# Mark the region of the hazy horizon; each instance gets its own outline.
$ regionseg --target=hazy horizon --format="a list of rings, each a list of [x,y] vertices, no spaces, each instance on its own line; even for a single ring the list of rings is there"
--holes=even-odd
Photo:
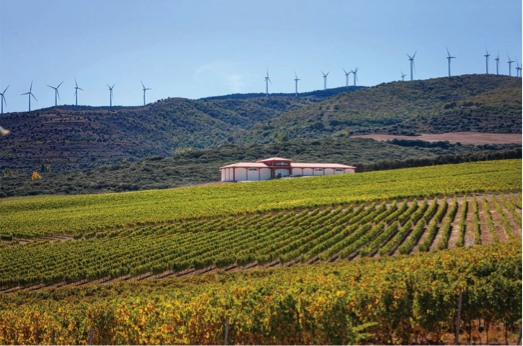
[[[129,1],[74,3],[63,1],[21,1],[1,0],[0,5],[0,93],[9,85],[4,112],[27,111],[27,96],[19,95],[28,91],[30,83],[34,80],[33,91],[39,102],[32,101],[32,110],[54,106],[54,91],[46,85],[56,86],[62,81],[59,104],[74,105],[74,77],[85,91],[79,91],[79,105],[104,106],[109,105],[109,91],[106,85],[115,83],[113,105],[140,106],[143,95],[140,81],[153,90],[147,91],[147,103],[170,97],[198,98],[236,93],[260,93],[265,91],[264,77],[268,67],[272,83],[268,90],[275,93],[294,93],[294,70],[299,75],[299,92],[323,89],[323,78],[320,71],[329,71],[328,88],[345,86],[345,76],[342,69],[351,70],[358,66],[359,85],[370,86],[401,79],[400,70],[409,77],[409,62],[406,55],[417,51],[415,80],[447,76],[446,45],[454,57],[451,70],[454,75],[485,73],[485,47],[490,53],[489,72],[495,73],[495,56],[500,54],[500,74],[508,74],[507,54],[521,64],[521,1],[509,0],[500,4],[486,1],[450,1],[428,2],[405,0],[393,2],[380,0],[362,2],[328,1],[320,4],[310,1],[295,1],[254,3],[238,1],[153,1],[149,2]],[[511,75],[517,74],[513,63]]]

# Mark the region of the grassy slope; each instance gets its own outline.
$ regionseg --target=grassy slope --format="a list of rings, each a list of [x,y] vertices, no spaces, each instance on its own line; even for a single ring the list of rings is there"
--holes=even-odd
[[[120,161],[124,158],[138,158],[156,155],[167,156],[173,154],[175,149],[191,147],[200,148],[214,147],[222,143],[228,143],[231,135],[238,131],[248,129],[257,123],[276,117],[288,111],[295,110],[311,103],[320,101],[334,94],[348,91],[344,88],[336,88],[327,93],[309,93],[298,98],[293,95],[281,95],[268,98],[259,95],[244,99],[230,97],[196,100],[173,98],[162,100],[144,107],[120,108],[110,109],[106,107],[77,107],[50,108],[27,113],[8,113],[2,117],[2,126],[11,130],[11,135],[0,138],[0,168],[5,167],[29,169],[36,169],[42,161],[50,163],[57,169],[61,167],[94,167],[101,161]]]
[[[391,133],[452,132],[464,130],[482,132],[505,132],[516,133],[521,132],[521,78],[490,75],[465,75],[449,78],[440,78],[408,82],[392,82],[346,94],[340,94],[317,104],[309,105],[296,111],[287,113],[278,118],[256,126],[252,135],[245,141],[268,141],[280,137],[285,133],[292,139],[331,137],[353,132],[366,132],[387,131]],[[403,128],[402,122],[418,118],[417,122],[410,122]]]
[[[317,205],[337,204],[357,201],[478,191],[510,190],[521,189],[521,160],[505,160],[405,169],[357,174],[231,184],[222,185],[112,194],[62,197],[58,196],[8,198],[0,200],[0,214],[2,218],[0,225],[0,234],[10,233],[20,236],[72,233],[93,229],[109,228],[148,222],[163,222],[188,217],[209,217],[294,207],[309,207]]]
[[[278,156],[289,158],[297,162],[332,162],[357,166],[376,162],[436,157],[442,155],[454,155],[485,152],[479,147],[454,145],[442,143],[439,147],[426,148],[419,146],[406,147],[385,142],[378,142],[370,139],[339,138],[246,146],[223,146],[217,149],[205,150],[196,150],[164,158],[160,157],[147,158],[136,162],[128,162],[63,174],[53,172],[50,174],[41,172],[43,179],[31,182],[29,173],[14,177],[0,177],[0,197],[42,194],[76,194],[118,192],[178,187],[219,181],[219,167],[240,161],[254,161],[264,158]]]

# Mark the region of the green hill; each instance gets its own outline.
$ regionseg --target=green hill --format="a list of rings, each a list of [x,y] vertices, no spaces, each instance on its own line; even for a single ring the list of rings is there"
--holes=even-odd
[[[492,75],[464,75],[450,78],[440,78],[407,82],[397,82],[387,83],[349,93],[340,94],[316,104],[308,105],[298,110],[286,113],[279,117],[258,125],[246,137],[238,139],[247,142],[267,142],[282,137],[293,139],[334,137],[357,133],[365,133],[380,132],[394,134],[435,133],[465,131],[509,133],[521,133],[521,78]]]
[[[134,159],[155,155],[166,156],[172,155],[177,149],[194,148],[211,148],[232,141],[232,135],[239,130],[247,130],[256,124],[312,103],[321,101],[330,96],[342,92],[348,92],[344,87],[325,91],[306,93],[297,97],[293,94],[272,95],[268,98],[260,94],[241,99],[233,95],[218,98],[195,100],[176,98],[171,98],[141,107],[77,107],[67,106],[20,113],[8,113],[2,117],[2,126],[10,130],[12,134],[0,138],[0,168],[19,168],[32,171],[44,161],[53,165],[54,169],[92,167],[104,162],[121,162],[123,158]],[[359,88],[350,87],[349,91]]]
[[[15,177],[6,170],[4,176],[0,176],[0,197],[46,194],[77,194],[115,192],[168,188],[215,182],[220,180],[219,167],[225,165],[241,161],[254,161],[268,157],[281,156],[300,162],[331,162],[358,166],[358,172],[373,170],[421,166],[479,160],[521,157],[521,150],[501,150],[506,149],[516,149],[518,145],[474,146],[457,145],[446,142],[399,141],[381,142],[370,139],[356,138],[337,138],[333,139],[312,140],[247,146],[225,145],[217,149],[203,150],[188,150],[169,157],[156,156],[142,159],[136,162],[126,162],[66,173],[54,172],[49,173],[38,169],[43,178],[32,182],[29,173],[22,173]]]

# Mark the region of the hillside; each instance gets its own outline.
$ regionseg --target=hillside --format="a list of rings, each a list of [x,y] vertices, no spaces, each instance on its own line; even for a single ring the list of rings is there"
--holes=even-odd
[[[265,142],[278,139],[284,136],[291,139],[337,137],[349,134],[379,132],[396,134],[434,133],[467,131],[508,133],[521,133],[521,78],[492,75],[464,75],[450,78],[441,78],[413,81],[387,83],[345,94],[340,94],[319,103],[306,106],[298,110],[289,112],[277,118],[256,126],[249,135],[241,139],[247,142]]]
[[[408,140],[387,142],[379,142],[371,139],[345,138],[313,140],[245,146],[225,145],[215,149],[186,151],[167,157],[156,156],[142,159],[136,162],[127,162],[70,172],[54,172],[51,164],[51,172],[42,171],[40,166],[37,170],[43,178],[35,181],[30,180],[30,173],[22,173],[16,177],[7,170],[0,177],[0,197],[46,194],[78,194],[116,192],[168,188],[215,182],[220,180],[219,167],[241,161],[256,161],[260,159],[277,156],[285,157],[298,162],[308,162],[339,163],[357,166],[359,172],[373,170],[420,166],[467,161],[507,158],[521,158],[521,151],[506,151],[520,147],[516,145],[498,145],[474,146],[454,145],[447,142],[432,143]]]
[[[43,162],[51,164],[55,169],[93,167],[105,162],[121,162],[123,158],[132,159],[156,155],[163,156],[170,156],[178,149],[191,148],[211,148],[230,141],[235,132],[249,129],[256,124],[312,103],[320,101],[333,94],[348,91],[344,87],[327,91],[307,93],[296,97],[292,94],[264,96],[260,95],[242,99],[234,97],[194,100],[178,98],[171,98],[141,107],[77,107],[67,106],[20,113],[8,113],[2,117],[2,126],[10,130],[12,134],[0,138],[0,168],[18,168],[30,171],[35,169]],[[349,91],[356,89],[352,86]]]

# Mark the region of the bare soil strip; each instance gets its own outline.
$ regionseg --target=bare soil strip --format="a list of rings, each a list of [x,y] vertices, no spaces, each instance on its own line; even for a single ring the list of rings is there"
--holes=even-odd
[[[461,132],[457,132],[455,133],[433,134],[422,134],[418,136],[406,136],[382,134],[377,134],[355,135],[350,137],[357,138],[370,138],[379,141],[385,141],[394,139],[415,140],[421,140],[429,142],[446,141],[453,143],[470,144],[474,145],[493,144],[522,144],[522,134],[491,133]]]

